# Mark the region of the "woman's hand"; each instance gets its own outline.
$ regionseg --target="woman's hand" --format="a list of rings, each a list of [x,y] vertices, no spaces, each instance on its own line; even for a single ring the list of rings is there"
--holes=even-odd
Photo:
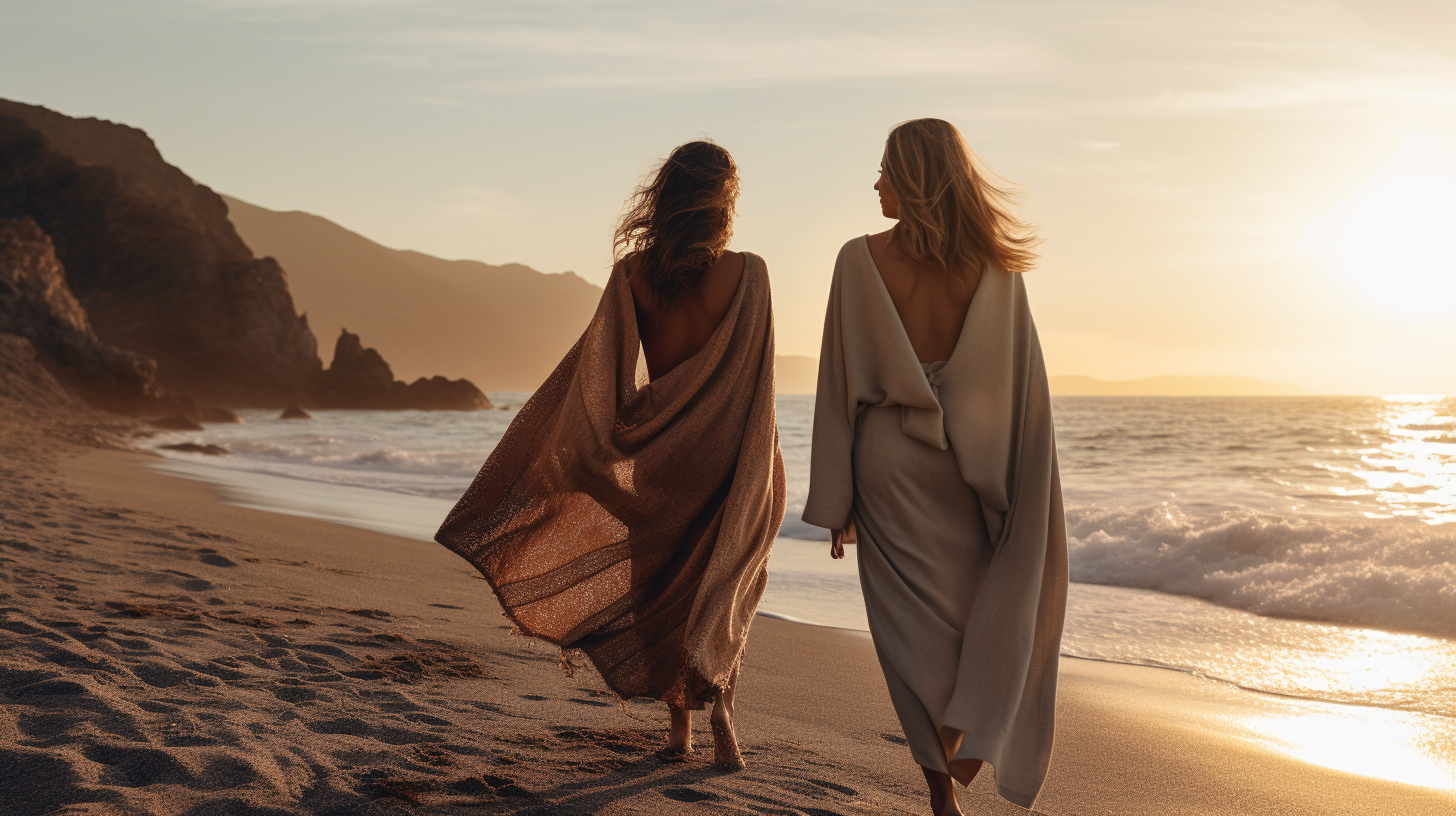
[[[844,555],[844,543],[857,543],[857,531],[852,519],[846,528],[831,530],[831,545],[830,554],[833,559],[842,559]]]

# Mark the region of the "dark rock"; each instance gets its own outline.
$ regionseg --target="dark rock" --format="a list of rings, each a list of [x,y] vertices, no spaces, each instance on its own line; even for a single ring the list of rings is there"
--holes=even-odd
[[[201,412],[194,401],[157,385],[153,360],[100,341],[92,330],[86,313],[69,289],[66,272],[56,256],[53,244],[32,219],[0,219],[0,331],[28,338],[38,360],[63,386],[93,406],[130,415],[167,412],[196,416]]]
[[[72,118],[42,107],[0,100],[0,223],[11,237],[0,252],[0,332],[28,337],[39,362],[64,386],[94,406],[136,415],[174,414],[207,421],[237,421],[227,409],[203,409],[200,404],[273,406],[307,404],[344,408],[474,409],[490,404],[473,384],[436,377],[407,385],[396,381],[384,358],[347,331],[341,336],[332,366],[325,372],[305,316],[297,315],[284,271],[273,258],[255,258],[234,229],[223,199],[166,162],[143,131],[105,120]]]
[[[421,378],[410,384],[395,380],[390,366],[375,349],[364,347],[359,336],[344,329],[337,341],[333,361],[323,375],[324,389],[321,399],[326,406],[341,408],[445,410],[474,410],[491,408],[490,402],[478,388],[467,380],[450,380],[443,377]]]
[[[204,430],[202,426],[188,417],[181,415],[175,415],[148,420],[148,424],[155,428],[166,430],[189,431],[199,431]]]
[[[397,408],[400,401],[391,368],[376,350],[364,347],[359,336],[344,329],[337,341],[331,366],[323,373],[323,381],[326,392],[325,399],[335,407],[386,409]]]
[[[427,379],[422,377],[409,384],[406,393],[406,401],[410,407],[427,410],[473,410],[490,409],[492,405],[486,396],[472,383],[464,379],[450,380],[442,376],[436,376]]]
[[[15,401],[29,407],[48,410],[81,408],[81,403],[61,386],[38,360],[34,346],[27,338],[11,334],[0,334],[0,401]]]
[[[150,139],[138,129],[97,119],[74,119],[41,107],[0,100],[0,218],[32,218],[50,238],[81,311],[64,315],[73,329],[84,315],[99,340],[134,353],[137,366],[155,361],[155,381],[174,390],[219,404],[284,404],[297,401],[314,390],[322,367],[306,320],[295,313],[285,274],[273,259],[256,259],[234,231],[222,198],[165,162]]]
[[[201,409],[200,421],[210,423],[224,423],[239,424],[243,423],[242,418],[229,409],[218,406],[204,405]]]
[[[197,453],[215,456],[225,456],[229,455],[229,451],[224,447],[213,444],[190,443],[183,443],[173,444],[158,446],[164,449]]]
[[[312,419],[311,415],[307,413],[304,409],[296,405],[289,405],[282,413],[279,418],[291,420],[300,419]]]

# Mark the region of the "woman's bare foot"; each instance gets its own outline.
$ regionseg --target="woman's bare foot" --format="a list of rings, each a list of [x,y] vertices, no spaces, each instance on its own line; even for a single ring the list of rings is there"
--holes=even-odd
[[[724,770],[735,770],[745,768],[745,763],[739,748],[733,728],[731,717],[721,718],[715,712],[711,720],[715,751],[715,766]]]
[[[735,770],[744,768],[745,764],[736,739],[733,720],[733,689],[731,685],[719,697],[710,716],[710,721],[714,738],[715,758],[715,766],[724,770]]]
[[[691,710],[669,705],[671,721],[667,748],[660,753],[667,757],[680,757],[693,751],[691,719]]]
[[[955,794],[953,779],[947,774],[922,767],[930,792],[932,812],[935,816],[962,816]]]

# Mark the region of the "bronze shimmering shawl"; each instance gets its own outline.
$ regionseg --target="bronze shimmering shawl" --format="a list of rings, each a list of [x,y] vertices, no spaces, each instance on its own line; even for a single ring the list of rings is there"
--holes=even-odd
[[[630,287],[619,267],[612,273],[594,317],[579,341],[521,410],[435,537],[477,567],[494,589],[509,618],[527,635],[585,653],[613,691],[622,697],[652,697],[689,708],[701,708],[726,686],[739,664],[751,622],[766,582],[769,552],[785,511],[785,479],[775,423],[774,339],[768,271],[762,258],[746,253],[742,281],[725,317],[701,352],[650,384],[638,381],[639,335]]]

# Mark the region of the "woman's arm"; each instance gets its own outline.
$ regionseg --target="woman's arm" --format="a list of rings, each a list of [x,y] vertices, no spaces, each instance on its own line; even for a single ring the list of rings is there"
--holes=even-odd
[[[853,501],[852,452],[854,432],[852,408],[849,404],[849,388],[843,349],[840,318],[841,270],[837,264],[830,292],[824,325],[814,412],[811,454],[810,488],[802,518],[807,523],[833,530],[847,528]]]

